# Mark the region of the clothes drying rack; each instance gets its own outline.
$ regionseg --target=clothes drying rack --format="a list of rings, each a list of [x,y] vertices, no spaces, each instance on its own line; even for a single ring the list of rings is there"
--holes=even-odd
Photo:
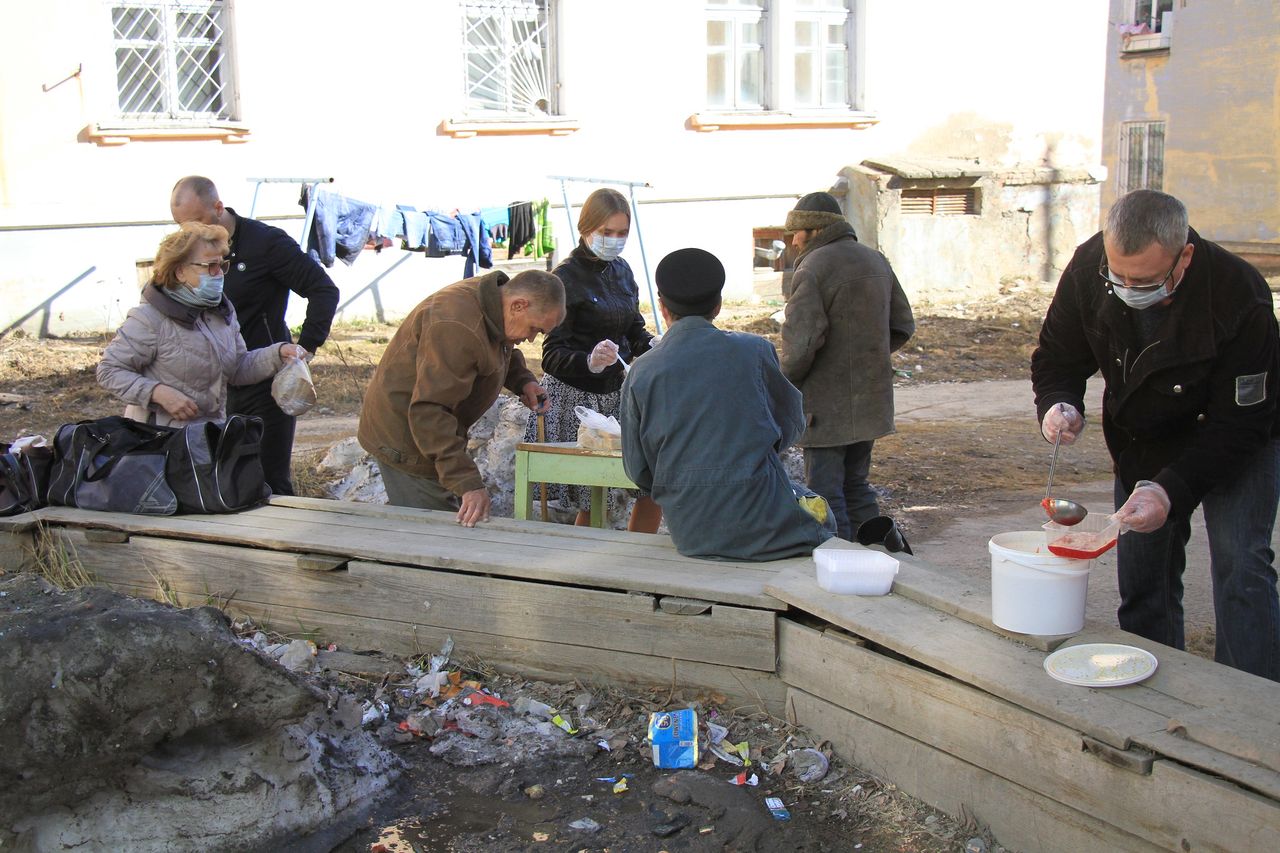
[[[663,334],[663,327],[652,280],[650,275],[644,243],[638,215],[638,206],[633,192],[636,187],[652,188],[649,182],[606,179],[602,178],[552,175],[547,178],[559,182],[566,212],[569,222],[569,235],[576,234],[576,224],[573,219],[572,210],[567,193],[567,184],[573,182],[623,186],[627,186],[630,201],[632,225],[635,231],[640,250],[643,269],[650,299],[655,327],[658,334]]]
[[[307,189],[307,203],[302,232],[299,240],[299,244],[305,252],[311,228],[313,224],[316,204],[316,190],[319,184],[335,182],[333,177],[315,178],[288,178],[260,177],[246,179],[255,184],[254,192],[249,213],[249,218],[253,218],[261,185],[265,183],[281,183],[306,185]]]

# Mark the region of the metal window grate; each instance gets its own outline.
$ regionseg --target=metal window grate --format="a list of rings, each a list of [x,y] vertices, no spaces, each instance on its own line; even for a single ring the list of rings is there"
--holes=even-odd
[[[110,3],[116,67],[118,107],[122,118],[138,120],[205,120],[230,118],[229,60],[226,54],[226,0],[139,0]]]
[[[551,45],[552,31],[547,0],[465,0],[463,45],[465,68],[465,96],[468,111],[528,116],[554,114],[556,110],[552,96]]]
[[[900,209],[904,215],[977,215],[977,190],[973,188],[928,188],[926,189],[903,189],[901,196]]]
[[[1165,121],[1150,122],[1129,122],[1121,124],[1120,133],[1118,180],[1118,190],[1121,195],[1135,189],[1163,190],[1163,165],[1165,141]]]

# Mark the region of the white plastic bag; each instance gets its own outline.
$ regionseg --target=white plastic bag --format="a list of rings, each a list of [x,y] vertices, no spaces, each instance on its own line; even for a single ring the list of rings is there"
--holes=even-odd
[[[274,378],[272,385],[272,395],[279,407],[288,415],[297,416],[309,411],[318,399],[309,369],[304,359],[285,358],[283,365]]]
[[[580,422],[578,433],[578,446],[587,449],[616,451],[621,449],[621,426],[613,416],[605,416],[584,406],[575,406],[574,411]]]

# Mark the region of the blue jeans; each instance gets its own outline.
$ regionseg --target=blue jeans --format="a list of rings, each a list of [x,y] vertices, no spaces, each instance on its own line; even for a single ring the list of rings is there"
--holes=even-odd
[[[806,483],[810,489],[826,500],[836,520],[838,536],[852,542],[858,528],[862,523],[879,515],[876,494],[868,482],[873,440],[841,446],[804,448]]]
[[[1216,625],[1216,660],[1222,664],[1280,682],[1280,607],[1271,541],[1280,494],[1280,441],[1271,441],[1234,481],[1215,488],[1202,500],[1209,550]],[[1182,575],[1186,565],[1185,546],[1190,536],[1190,518],[1171,516],[1164,526],[1150,533],[1124,533],[1117,543],[1117,564],[1121,603],[1117,614],[1122,629],[1179,649],[1185,648],[1182,599]],[[1115,506],[1121,506],[1129,496],[1117,478],[1114,488]]]

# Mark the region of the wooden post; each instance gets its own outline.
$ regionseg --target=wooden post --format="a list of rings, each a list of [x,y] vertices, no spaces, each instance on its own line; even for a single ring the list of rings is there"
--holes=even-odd
[[[548,520],[548,506],[547,483],[540,483],[541,503],[541,520],[545,522]],[[540,443],[545,443],[545,413],[538,413],[536,423],[537,441]]]

